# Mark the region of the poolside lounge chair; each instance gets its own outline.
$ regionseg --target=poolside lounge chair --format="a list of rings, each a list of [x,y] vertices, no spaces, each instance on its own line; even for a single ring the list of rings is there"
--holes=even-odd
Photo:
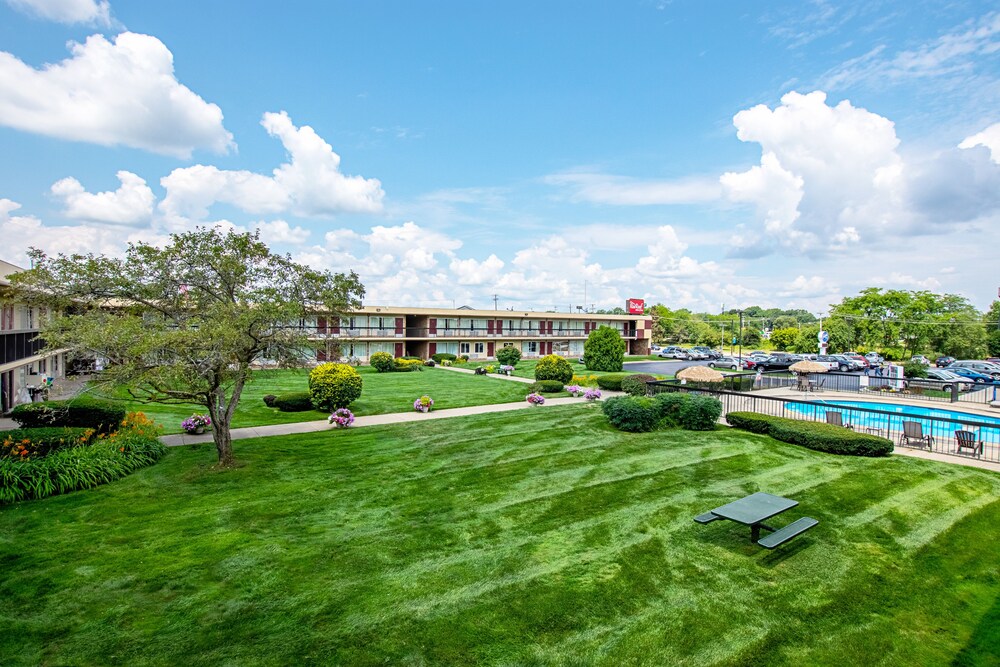
[[[912,440],[920,444],[916,446],[931,448],[933,444],[933,437],[930,435],[923,435],[922,426],[920,422],[908,421],[902,421],[903,433],[900,437],[899,442],[900,446],[908,446]]]
[[[957,443],[956,453],[960,454],[963,453],[963,449],[970,449],[972,454],[978,457],[982,456],[983,452],[984,443],[979,433],[965,430],[955,430],[955,436]]]
[[[846,428],[850,430],[854,430],[854,426],[852,424],[843,422],[842,413],[834,411],[826,411],[826,423]]]

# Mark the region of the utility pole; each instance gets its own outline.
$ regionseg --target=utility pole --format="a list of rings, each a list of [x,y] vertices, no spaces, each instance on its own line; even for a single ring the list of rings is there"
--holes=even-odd
[[[494,307],[495,311],[498,310],[498,296],[499,295],[495,294],[493,295]]]

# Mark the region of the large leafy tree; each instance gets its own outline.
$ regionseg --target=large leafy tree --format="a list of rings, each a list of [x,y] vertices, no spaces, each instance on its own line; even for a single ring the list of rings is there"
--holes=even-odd
[[[106,369],[99,378],[100,383],[126,388],[134,398],[148,402],[201,404],[210,413],[220,466],[234,463],[230,426],[244,387],[252,379],[251,364],[266,358],[287,366],[303,363],[312,349],[306,332],[298,324],[307,314],[321,310],[336,317],[359,306],[365,290],[356,275],[315,271],[271,252],[256,234],[223,232],[216,228],[177,234],[162,248],[143,243],[131,244],[122,258],[88,255],[48,257],[37,250],[32,253],[33,268],[12,277],[14,287],[36,302],[48,303],[66,313],[52,321],[41,335],[48,346],[107,359]]]

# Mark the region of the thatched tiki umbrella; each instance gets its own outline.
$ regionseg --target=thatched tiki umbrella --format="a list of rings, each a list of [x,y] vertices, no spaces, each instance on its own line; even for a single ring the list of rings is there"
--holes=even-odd
[[[789,370],[798,374],[798,387],[800,390],[809,391],[809,384],[807,374],[812,373],[824,373],[829,370],[827,366],[810,360],[802,360],[790,365]]]
[[[694,382],[722,382],[724,378],[723,374],[711,368],[704,366],[689,366],[676,373],[675,378],[682,380],[686,380]]]

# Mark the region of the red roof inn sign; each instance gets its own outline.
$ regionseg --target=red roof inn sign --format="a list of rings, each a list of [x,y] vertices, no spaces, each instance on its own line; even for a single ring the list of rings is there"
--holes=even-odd
[[[635,315],[642,315],[644,312],[644,299],[627,299],[627,310],[628,314]]]

